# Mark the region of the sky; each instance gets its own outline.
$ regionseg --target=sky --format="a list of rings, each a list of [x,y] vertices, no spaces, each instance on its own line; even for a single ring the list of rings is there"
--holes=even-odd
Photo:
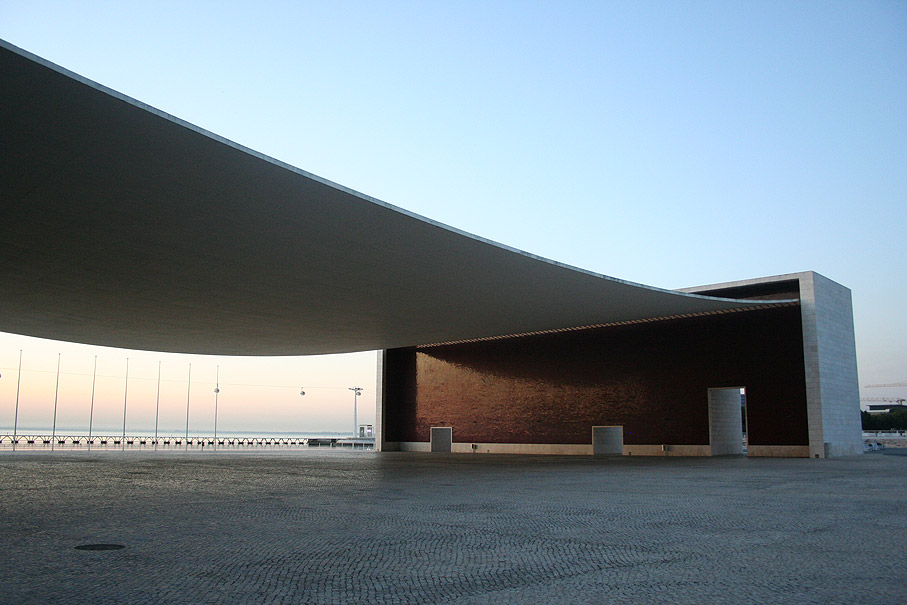
[[[852,288],[860,384],[907,382],[907,252],[907,2],[335,2],[55,2],[4,0],[0,4],[0,38],[124,94],[284,162],[434,220],[548,258],[630,281],[671,289],[811,269]],[[96,354],[106,373],[124,383],[126,357],[130,357],[130,390],[135,376],[135,421],[146,423],[159,360],[174,392],[166,397],[169,424],[184,424],[188,363],[198,379],[199,427],[213,414],[213,380],[218,364],[231,385],[219,394],[234,427],[269,426],[340,431],[352,426],[351,386],[363,386],[364,422],[374,420],[375,353],[309,358],[222,358],[129,352],[0,335],[0,427],[11,423],[19,349],[29,382],[28,422],[42,423],[52,402],[56,354],[60,352],[63,377],[58,405],[73,423],[86,414],[85,375]],[[102,397],[113,425],[122,422],[123,395],[110,377],[110,393]],[[290,385],[321,385],[322,401],[299,397],[297,387],[264,386],[240,397],[245,384]],[[905,396],[906,388],[861,390],[866,397]]]

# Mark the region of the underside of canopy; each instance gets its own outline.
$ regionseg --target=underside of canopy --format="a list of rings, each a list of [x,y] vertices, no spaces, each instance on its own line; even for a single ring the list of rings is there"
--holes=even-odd
[[[0,44],[0,331],[91,344],[160,351],[244,355],[318,354],[380,349],[741,308],[755,303],[661,290],[565,266],[457,230],[386,204],[238,145],[76,75],[2,41]]]

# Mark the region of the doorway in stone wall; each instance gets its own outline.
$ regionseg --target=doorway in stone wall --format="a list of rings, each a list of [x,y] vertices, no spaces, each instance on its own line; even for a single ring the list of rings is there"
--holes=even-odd
[[[745,387],[708,388],[709,423],[711,455],[741,455],[746,453],[745,444]]]
[[[430,427],[430,451],[434,453],[451,453],[452,449],[452,427]]]
[[[623,426],[592,426],[592,435],[593,455],[604,456],[619,456],[623,455]]]
[[[747,416],[747,411],[746,390],[743,386],[740,390],[741,420],[742,436],[743,453],[748,455],[748,439]]]

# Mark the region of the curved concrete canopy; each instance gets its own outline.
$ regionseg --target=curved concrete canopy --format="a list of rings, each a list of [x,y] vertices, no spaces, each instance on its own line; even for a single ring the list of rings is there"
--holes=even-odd
[[[64,70],[4,42],[0,46],[0,226],[0,330],[39,337],[135,349],[214,354],[259,355],[315,354],[377,349],[735,308],[753,304],[655,289],[564,266],[456,230],[396,208],[247,149]]]

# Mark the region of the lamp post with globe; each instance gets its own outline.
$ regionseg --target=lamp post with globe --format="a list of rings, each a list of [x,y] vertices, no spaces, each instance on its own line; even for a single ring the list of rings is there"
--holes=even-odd
[[[358,432],[357,409],[357,401],[363,389],[360,387],[352,387],[348,389],[354,392],[354,427],[353,436],[354,438],[358,437]]]

